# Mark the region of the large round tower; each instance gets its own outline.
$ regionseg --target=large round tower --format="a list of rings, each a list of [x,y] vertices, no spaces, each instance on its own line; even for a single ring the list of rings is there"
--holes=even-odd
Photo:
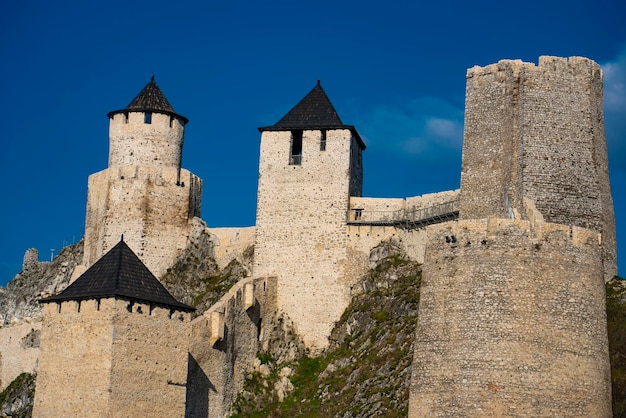
[[[109,160],[108,167],[129,166],[137,165],[181,168],[181,163],[184,129],[188,119],[176,113],[157,85],[153,75],[151,80],[125,109],[110,112],[108,116],[110,120],[109,135],[110,141]]]

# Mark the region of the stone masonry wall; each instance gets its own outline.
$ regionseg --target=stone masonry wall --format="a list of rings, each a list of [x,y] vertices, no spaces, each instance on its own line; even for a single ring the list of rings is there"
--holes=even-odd
[[[611,415],[610,373],[607,342],[603,274],[598,233],[583,228],[538,222],[533,229],[528,222],[498,219],[450,222],[431,227],[425,256],[411,385],[409,417],[437,416],[446,417],[528,416],[606,417]]]
[[[243,263],[243,254],[246,249],[254,245],[255,227],[244,227],[242,228],[208,228],[209,233],[211,234],[214,245],[215,260],[220,269],[224,269],[232,259],[236,259]]]
[[[7,327],[0,327],[0,392],[20,374],[24,372],[33,373],[37,368],[39,353],[41,321],[35,321],[31,322],[25,322]]]
[[[170,310],[136,303],[128,310],[129,301],[111,299],[102,300],[73,301],[45,304],[41,340],[41,353],[33,415],[37,417],[66,416],[184,416],[187,353],[190,325],[190,313],[175,312],[170,318]]]
[[[253,368],[263,335],[269,333],[263,328],[276,309],[276,278],[261,278],[256,277],[242,279],[218,302],[201,316],[192,321],[192,330],[190,342],[188,374],[187,407],[185,417],[229,417],[232,405],[238,393],[242,390],[246,374]]]
[[[137,303],[131,304],[125,300],[116,300],[116,315],[114,320],[110,388],[109,416],[155,417],[159,416],[180,417],[184,416],[186,395],[188,351],[191,326],[190,321],[191,314],[158,307],[152,307],[148,304]]]
[[[144,112],[130,112],[128,113],[117,113],[110,119],[109,130],[110,143],[109,148],[109,167],[132,166],[138,165],[147,166],[180,168],[181,166],[184,126],[180,119],[166,114],[158,113],[152,113],[152,123],[148,124],[144,122]]]
[[[392,226],[364,225],[347,225],[350,256],[354,264],[363,267],[358,276],[365,273],[370,266],[368,262],[370,251],[382,241],[392,240],[413,260],[423,264],[425,247],[427,239],[427,228],[408,230]],[[355,221],[356,209],[360,210],[361,220],[368,220],[391,219],[394,211],[408,210],[425,208],[449,202],[458,199],[459,190],[455,190],[404,198],[384,198],[350,197],[350,220]]]
[[[507,217],[507,198],[513,210],[521,211],[524,197],[532,199],[547,221],[590,228],[603,234],[603,252],[605,279],[611,279],[617,272],[615,249],[615,226],[602,113],[602,73],[600,67],[589,59],[577,57],[568,58],[540,57],[538,66],[520,61],[504,60],[484,68],[475,67],[467,71],[466,107],[461,184],[461,218]]]
[[[71,301],[62,303],[60,307],[55,303],[45,304],[41,337],[41,351],[33,413],[33,417],[70,416],[102,416],[104,411],[108,411],[110,397],[109,382],[112,359],[111,347],[114,336],[112,332],[113,323],[112,318],[115,307],[114,299],[101,300],[99,310],[95,300],[82,302],[78,313],[78,302]]]
[[[317,349],[325,347],[334,322],[338,320],[350,301],[350,284],[355,280],[354,267],[348,254],[346,227],[350,188],[354,189],[355,180],[351,178],[351,148],[357,145],[348,129],[327,130],[326,151],[320,151],[320,131],[303,131],[302,165],[289,165],[291,132],[263,132],[261,142],[254,264],[254,276],[278,276],[277,303],[294,323],[298,333],[302,336],[307,347]]]
[[[118,242],[123,234],[124,240],[139,257],[155,276],[160,277],[186,246],[191,229],[190,219],[200,215],[202,181],[187,170],[172,168],[160,168],[133,166],[106,169],[89,177],[85,235],[85,246],[83,263],[89,267]]]

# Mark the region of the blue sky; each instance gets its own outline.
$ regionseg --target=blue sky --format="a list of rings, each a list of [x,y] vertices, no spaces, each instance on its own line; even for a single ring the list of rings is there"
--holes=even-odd
[[[148,82],[152,74],[176,111],[188,118],[182,165],[204,179],[203,218],[211,227],[254,225],[259,139],[257,127],[274,124],[320,81],[345,124],[355,125],[368,146],[364,156],[364,196],[401,197],[459,188],[466,69],[476,65],[484,66],[502,59],[519,59],[536,63],[540,55],[586,56],[600,63],[605,71],[605,117],[618,235],[618,247],[621,276],[626,275],[626,163],[626,42],[626,3],[619,1],[534,1],[507,3],[455,1],[427,2],[404,1],[228,2],[153,1],[149,2],[74,2],[62,1],[7,2],[0,17],[0,111],[2,118],[0,237],[0,286],[20,271],[24,251],[32,246],[40,250],[40,260],[48,260],[66,244],[80,239],[84,231],[87,176],[108,166],[108,112],[125,107]]]

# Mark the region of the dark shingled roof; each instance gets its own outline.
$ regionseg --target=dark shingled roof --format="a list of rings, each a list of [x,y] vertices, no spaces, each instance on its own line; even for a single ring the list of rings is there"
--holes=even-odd
[[[154,276],[122,239],[121,241],[102,257],[75,281],[59,294],[42,299],[41,303],[59,302],[73,300],[81,300],[119,297],[120,298],[134,300],[139,302],[152,303],[162,306],[190,312],[196,309],[177,301]]]
[[[354,127],[350,125],[344,125],[327,95],[321,86],[319,79],[317,85],[297,104],[281,119],[275,125],[258,128],[260,132],[267,131],[281,131],[298,129],[307,130],[336,129],[349,129],[358,140],[362,148],[365,149],[365,145],[360,136]]]
[[[152,112],[163,113],[180,118],[185,125],[189,119],[177,114],[156,83],[153,75],[151,80],[135,98],[131,102],[125,109],[110,112],[108,115],[110,119],[114,114],[132,111],[139,112]]]

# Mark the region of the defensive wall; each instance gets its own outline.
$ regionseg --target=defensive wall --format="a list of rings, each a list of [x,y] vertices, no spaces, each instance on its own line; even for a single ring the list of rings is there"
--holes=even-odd
[[[32,373],[37,370],[39,355],[39,338],[41,327],[41,322],[36,320],[31,322],[23,322],[9,326],[0,328],[0,392],[8,385],[19,375],[24,372]]]
[[[202,181],[187,170],[170,167],[130,166],[108,168],[89,177],[83,265],[89,267],[118,242],[121,236],[136,253],[155,276],[160,277],[186,247],[191,229],[191,218],[200,216]]]
[[[490,218],[449,222],[430,227],[424,264],[411,384],[409,417],[555,416],[606,417],[611,416],[610,371],[606,330],[605,297],[599,233],[579,227],[537,222],[534,227],[527,221]]]
[[[186,417],[220,417],[229,415],[236,396],[243,388],[246,374],[252,371],[263,339],[269,333],[265,329],[276,309],[276,289],[277,279],[273,277],[250,277],[241,280],[214,305],[201,316],[193,320],[189,352],[187,399]]]
[[[214,247],[215,260],[220,269],[224,269],[232,260],[236,259],[245,264],[244,252],[254,245],[255,233],[255,227],[242,227],[240,228],[208,228]]]
[[[602,233],[605,280],[610,280],[617,272],[615,245],[615,225],[611,192],[608,174],[608,161],[603,121],[602,72],[598,64],[589,59],[580,57],[562,58],[542,56],[537,65],[520,61],[505,60],[485,67],[475,67],[468,70],[467,75],[462,172],[461,177],[461,217],[465,219],[482,218],[490,216],[507,217],[510,209],[521,210],[524,198],[531,198],[548,222],[585,227]]]
[[[354,264],[361,265],[363,275],[370,266],[368,262],[371,249],[375,247],[382,241],[393,240],[412,259],[420,263],[424,262],[424,252],[427,235],[425,227],[414,228],[402,222],[407,219],[408,214],[421,210],[426,210],[458,200],[459,190],[454,190],[403,198],[390,198],[350,197],[347,231],[350,251],[350,255],[354,260]]]
[[[154,416],[154,411],[159,411],[164,416],[184,416],[187,361],[191,314],[120,299],[108,298],[45,304],[41,336],[41,353],[33,416]]]

